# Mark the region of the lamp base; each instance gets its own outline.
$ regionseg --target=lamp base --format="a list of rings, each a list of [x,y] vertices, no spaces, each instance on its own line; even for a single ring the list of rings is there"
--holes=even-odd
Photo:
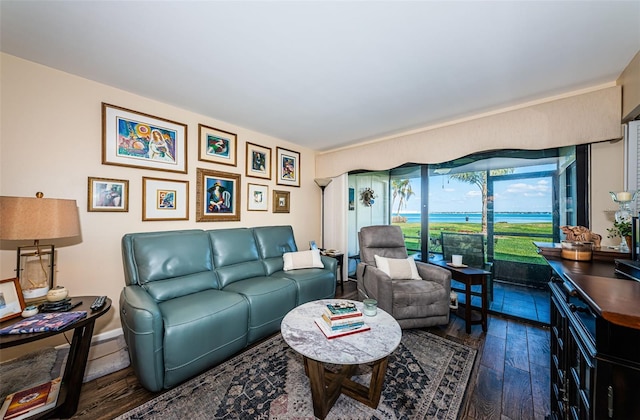
[[[34,299],[46,296],[50,289],[48,286],[43,287],[31,289],[27,289],[23,290],[23,295],[24,299]]]

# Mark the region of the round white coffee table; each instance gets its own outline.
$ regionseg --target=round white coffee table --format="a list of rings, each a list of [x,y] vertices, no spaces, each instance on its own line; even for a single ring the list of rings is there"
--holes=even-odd
[[[377,408],[380,398],[387,366],[387,358],[399,345],[402,335],[401,327],[392,316],[378,308],[376,317],[364,316],[365,324],[370,326],[371,330],[335,338],[327,339],[313,320],[320,317],[326,304],[344,300],[340,300],[321,300],[309,302],[293,309],[284,318],[281,324],[281,334],[286,343],[295,351],[303,356],[305,371],[310,381],[315,416],[323,419],[342,393],[373,408]],[[372,374],[369,388],[351,380],[357,365],[372,363]],[[342,366],[339,372],[335,373],[325,369],[323,362]],[[362,311],[362,302],[348,301],[354,303]]]

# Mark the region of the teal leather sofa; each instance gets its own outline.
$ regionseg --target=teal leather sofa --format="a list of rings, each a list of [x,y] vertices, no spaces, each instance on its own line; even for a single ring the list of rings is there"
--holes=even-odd
[[[133,369],[142,386],[153,392],[170,388],[218,364],[253,343],[278,331],[283,317],[293,308],[308,301],[335,297],[337,263],[335,259],[322,256],[323,267],[283,271],[283,253],[297,251],[292,226],[267,226],[263,227],[210,230],[184,230],[125,234],[121,241],[126,285],[120,295],[120,318]]]

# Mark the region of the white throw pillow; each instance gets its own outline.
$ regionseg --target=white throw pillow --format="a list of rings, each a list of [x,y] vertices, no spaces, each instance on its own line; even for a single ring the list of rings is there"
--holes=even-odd
[[[319,250],[314,250],[283,253],[284,271],[308,268],[325,268],[321,260],[321,259]]]
[[[385,273],[393,280],[404,280],[408,279],[415,280],[422,280],[418,273],[415,261],[411,256],[405,259],[386,258],[376,255],[374,255],[376,266]]]

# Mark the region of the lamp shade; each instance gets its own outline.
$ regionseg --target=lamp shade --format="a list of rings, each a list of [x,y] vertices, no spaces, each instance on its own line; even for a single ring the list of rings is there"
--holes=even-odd
[[[314,179],[314,181],[319,187],[323,188],[327,186],[332,182],[332,178],[318,178]]]
[[[11,240],[36,240],[74,237],[80,235],[80,225],[77,205],[75,200],[0,196],[0,239]]]

